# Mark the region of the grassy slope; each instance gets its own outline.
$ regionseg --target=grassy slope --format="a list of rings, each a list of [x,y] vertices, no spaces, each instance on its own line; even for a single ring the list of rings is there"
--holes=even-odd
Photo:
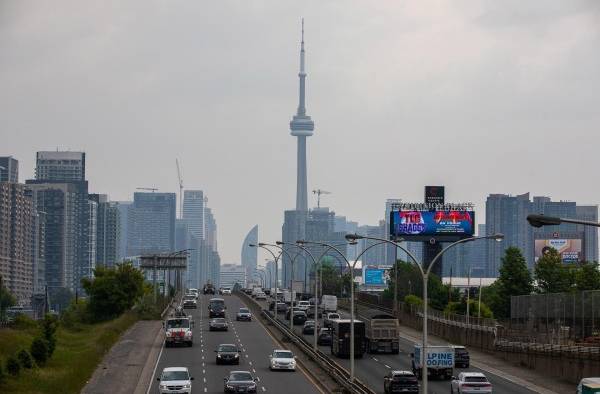
[[[104,355],[118,339],[122,333],[130,327],[137,319],[136,315],[132,313],[127,313],[116,319],[105,323],[90,325],[82,325],[80,330],[70,331],[61,327],[57,332],[57,346],[53,357],[44,368],[22,372],[18,378],[8,378],[6,382],[0,386],[0,392],[39,393],[79,393],[89,379]],[[21,348],[28,349],[36,331],[36,329],[20,330],[2,329],[0,333],[0,359],[5,360],[8,355],[13,354]]]

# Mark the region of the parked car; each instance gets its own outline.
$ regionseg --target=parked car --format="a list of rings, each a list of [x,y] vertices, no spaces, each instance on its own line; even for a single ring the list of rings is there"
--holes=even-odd
[[[451,394],[492,394],[492,385],[483,373],[475,372],[462,372],[456,377],[452,376],[451,387]]]
[[[306,322],[307,318],[306,313],[303,311],[298,311],[294,310],[293,317],[293,324],[296,325],[302,325]]]
[[[306,320],[303,327],[302,333],[306,335],[313,335],[315,330],[315,321],[313,320]]]
[[[228,331],[228,325],[227,321],[223,318],[215,318],[210,320],[209,325],[209,331]]]
[[[220,344],[215,351],[216,355],[216,365],[223,364],[238,364],[239,366],[240,360],[240,352],[236,345],[232,344]]]
[[[337,313],[327,313],[323,323],[324,325],[324,327],[329,327],[329,329],[332,325],[332,320],[335,320],[340,319],[340,315]]]
[[[317,340],[318,345],[330,346],[331,345],[332,337],[331,328],[321,328],[319,331],[318,335]]]
[[[157,379],[159,382],[159,394],[167,394],[175,392],[185,394],[190,394],[192,391],[192,381],[194,378],[190,376],[188,368],[184,367],[167,367],[169,368],[164,368],[161,374]]]
[[[251,321],[252,319],[252,315],[249,309],[244,307],[240,308],[236,316],[236,320],[239,321]]]
[[[290,370],[294,371],[296,367],[295,357],[291,351],[282,349],[277,349],[269,356],[270,362],[269,370]]]
[[[256,393],[257,389],[256,378],[248,371],[231,371],[228,376],[224,378],[224,393],[237,393],[241,392],[252,393]]]
[[[384,378],[384,394],[392,393],[396,393],[400,392],[402,393],[419,394],[419,387],[418,380],[415,374],[410,371],[390,371]]]
[[[470,358],[468,350],[463,346],[454,346],[455,354],[455,368],[459,368],[460,367],[465,368],[469,368],[470,364]]]

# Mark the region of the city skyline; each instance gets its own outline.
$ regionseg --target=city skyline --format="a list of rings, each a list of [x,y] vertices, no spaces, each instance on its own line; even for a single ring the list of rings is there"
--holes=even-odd
[[[170,11],[178,26],[168,23],[159,9],[147,6],[146,21],[134,24],[135,6],[118,9],[124,18],[113,26],[115,7],[85,13],[84,5],[56,6],[56,19],[32,26],[22,21],[47,13],[49,8],[25,1],[3,6],[6,32],[12,37],[0,62],[0,82],[5,86],[0,95],[6,111],[1,124],[2,154],[19,160],[19,179],[34,179],[35,152],[67,147],[86,152],[86,171],[90,192],[108,194],[113,201],[130,200],[137,187],[158,187],[162,193],[179,191],[174,158],[179,158],[186,185],[211,195],[211,207],[219,220],[219,249],[223,262],[235,262],[246,230],[258,222],[263,241],[280,239],[284,210],[295,207],[296,146],[287,135],[290,110],[297,105],[297,47],[300,17],[305,16],[307,41],[310,45],[310,113],[319,121],[319,133],[312,137],[308,152],[309,190],[320,188],[333,192],[321,204],[363,225],[377,225],[384,200],[399,196],[408,201],[421,201],[424,184],[445,184],[450,201],[473,201],[479,218],[483,218],[487,194],[500,193],[540,195],[585,204],[600,203],[600,187],[592,182],[597,164],[593,150],[600,140],[596,131],[600,118],[594,106],[598,100],[600,57],[595,50],[600,31],[596,22],[600,6],[587,2],[510,2],[501,9],[486,2],[473,7],[439,3],[433,13],[426,4],[381,4],[375,9],[340,2],[324,7],[314,4],[262,8],[225,2],[204,7],[189,4]],[[577,152],[559,166],[540,165],[564,156],[567,143]],[[397,163],[407,165],[403,180],[391,168]],[[209,15],[224,16],[222,25],[212,24]],[[251,190],[240,204],[239,190]],[[316,197],[308,195],[308,207],[316,206]],[[81,28],[88,32],[88,40],[79,40]],[[40,48],[56,47],[51,53]],[[518,9],[519,18],[510,17]]]

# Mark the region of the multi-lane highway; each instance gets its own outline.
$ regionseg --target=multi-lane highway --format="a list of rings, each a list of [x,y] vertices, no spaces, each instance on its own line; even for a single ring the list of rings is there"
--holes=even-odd
[[[355,365],[356,376],[365,383],[372,389],[379,393],[383,393],[383,377],[391,370],[412,370],[410,355],[413,351],[414,342],[406,339],[400,338],[400,355],[382,354],[371,354],[365,353],[362,359],[357,359]],[[483,372],[487,377],[493,386],[493,392],[499,394],[531,394],[535,392],[520,386],[507,379],[473,367],[466,369],[456,369],[455,374],[464,371]],[[450,390],[450,382],[443,380],[435,380],[429,379],[429,394],[447,394]],[[337,362],[348,370],[350,369],[350,364],[349,359],[342,359],[332,356]],[[320,350],[329,355],[331,354],[329,346],[319,346]],[[309,343],[313,343],[313,335],[305,335],[304,337]],[[302,335],[301,330],[302,326],[295,326],[295,330],[297,334]],[[349,318],[348,314],[340,311],[343,318]],[[289,324],[289,320],[284,320],[284,316],[280,314],[279,318]],[[319,319],[320,324],[322,327],[322,319]],[[260,303],[265,307],[266,303]]]
[[[257,385],[258,393],[264,392],[294,394],[314,394],[322,392],[301,368],[294,372],[274,372],[269,370],[269,361],[268,357],[272,350],[280,347],[261,324],[255,319],[251,322],[236,322],[235,316],[240,307],[246,306],[237,296],[217,296],[224,298],[227,309],[226,316],[229,323],[229,332],[210,332],[208,324],[208,300],[214,296],[208,296],[200,295],[197,309],[186,309],[186,313],[191,313],[195,322],[193,330],[194,340],[193,347],[163,347],[160,354],[148,393],[158,393],[158,382],[156,378],[164,368],[179,366],[187,367],[194,378],[192,388],[194,393],[223,393],[224,384],[223,379],[231,370],[246,370],[252,372],[258,379]],[[216,365],[214,352],[218,345],[226,343],[236,344],[242,351],[240,365]]]

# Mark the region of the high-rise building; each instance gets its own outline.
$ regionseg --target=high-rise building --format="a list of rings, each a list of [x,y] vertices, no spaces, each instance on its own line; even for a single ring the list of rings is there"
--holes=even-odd
[[[247,276],[251,276],[253,272],[255,272],[257,268],[257,259],[258,251],[256,246],[252,247],[250,246],[251,244],[256,245],[258,244],[258,225],[255,225],[248,233],[245,238],[242,245],[241,252],[241,263],[243,267],[245,267]]]
[[[276,271],[275,262],[271,260],[267,262],[265,268],[268,273],[269,287],[270,288],[274,288],[275,286],[276,281],[278,278],[276,280],[276,276],[278,277],[279,271],[278,269],[276,273]]]
[[[183,209],[183,219],[187,221],[190,233],[197,238],[204,238],[204,226],[205,203],[203,191],[199,190],[184,190]]]
[[[79,195],[77,186],[71,183],[36,183],[27,183],[26,187],[36,209],[43,218],[45,224],[43,235],[40,241],[44,246],[44,254],[45,266],[43,271],[45,276],[44,280],[51,294],[62,288],[67,289],[73,292],[78,288],[79,284],[76,272],[76,267],[78,252],[78,224],[76,220],[79,201]]]
[[[130,201],[119,201],[114,203],[118,211],[119,219],[119,231],[118,248],[117,261],[121,261],[127,256],[128,234],[128,215],[130,207],[134,203]]]
[[[588,261],[599,261],[598,227],[576,225],[576,233],[584,233],[584,254]],[[595,222],[598,222],[598,205],[583,205],[576,207],[576,218],[580,220]]]
[[[7,182],[18,183],[18,160],[14,159],[11,155],[7,157],[0,157],[0,182]]]
[[[10,182],[0,182],[0,274],[4,286],[16,297],[20,304],[28,304],[34,291],[34,266],[37,252],[36,247],[36,239],[38,231],[36,218],[37,212],[31,199],[26,195],[24,185]]]
[[[128,240],[127,251],[127,256],[133,256],[151,253],[160,253],[173,252],[175,248],[175,228],[176,206],[176,193],[157,193],[135,192],[133,203],[128,210],[127,236]]]
[[[212,212],[213,209],[205,207],[205,229],[204,238],[209,248],[215,251],[217,250],[217,226],[216,221]]]
[[[237,284],[242,288],[246,286],[246,269],[244,266],[235,264],[223,264],[220,268],[220,286],[226,288],[233,288]]]
[[[41,151],[37,152],[36,163],[36,180],[43,180],[74,181],[85,181],[85,152],[57,151]]]
[[[120,225],[119,208],[117,203],[108,201],[108,196],[103,194],[90,194],[90,200],[97,204],[96,227],[96,266],[100,265],[110,267],[118,262],[120,235]]]

